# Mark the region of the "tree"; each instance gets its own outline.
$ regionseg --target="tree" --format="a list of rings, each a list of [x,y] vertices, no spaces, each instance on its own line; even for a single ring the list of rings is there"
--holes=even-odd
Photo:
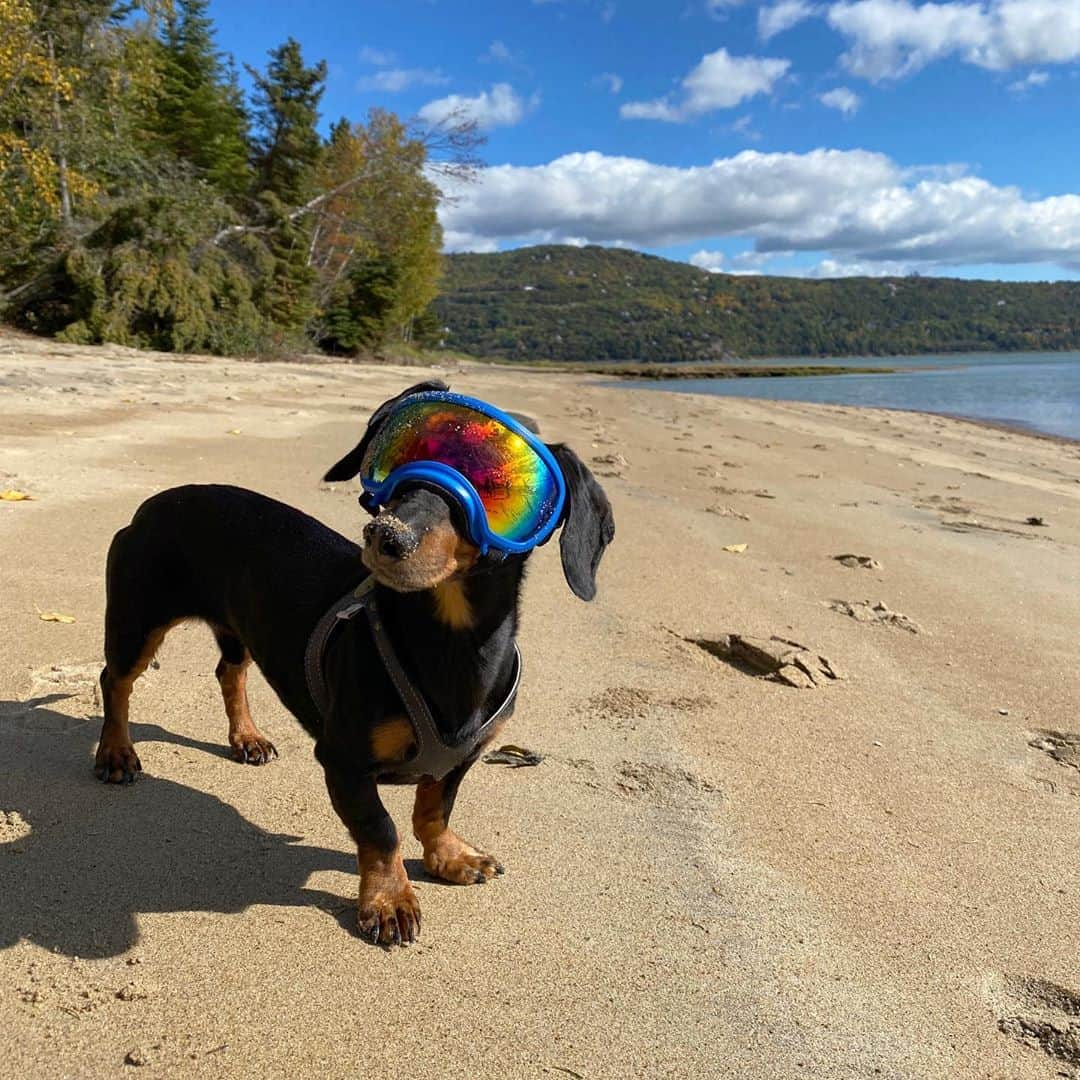
[[[107,0],[0,0],[0,284],[20,274],[33,274],[37,264],[76,240],[98,209],[100,194],[121,179],[140,172],[136,164],[146,158],[141,120],[157,83],[151,42],[142,25],[123,25],[135,6]]]
[[[234,196],[246,192],[251,182],[247,141],[247,119],[238,82],[214,45],[212,20],[207,16],[208,0],[178,0],[166,14],[161,38],[162,86],[157,106],[156,133],[160,146],[181,162],[187,163],[221,192]]]
[[[44,136],[47,110],[53,94],[70,94],[70,80],[61,81],[55,63],[51,63],[34,9],[27,0],[0,0],[0,136],[0,272],[18,265],[36,241],[48,233],[59,219],[60,203],[56,161]]]
[[[270,320],[284,332],[293,333],[304,330],[315,312],[313,285],[315,276],[310,264],[312,220],[307,214],[294,214],[296,208],[310,199],[315,191],[315,170],[322,151],[322,140],[316,128],[327,69],[324,61],[306,68],[299,44],[291,38],[269,53],[270,60],[265,75],[248,66],[247,70],[255,82],[253,115],[255,131],[252,152],[255,186],[265,225],[266,241],[273,260],[273,271],[258,293],[260,306]]]
[[[299,44],[290,37],[285,43],[269,53],[270,59],[265,76],[252,68],[246,68],[255,82],[253,116],[255,128],[253,163],[256,175],[256,190],[272,192],[284,205],[295,207],[307,201],[313,193],[313,173],[322,151],[322,140],[316,128],[327,70],[326,62],[321,62],[310,68],[305,66]]]
[[[320,175],[320,186],[331,194],[318,210],[312,248],[312,263],[318,275],[318,299],[326,314],[324,330],[328,347],[338,351],[354,351],[361,344],[371,348],[392,339],[411,341],[413,323],[436,295],[441,268],[442,233],[436,214],[440,193],[427,175],[428,157],[426,143],[393,114],[374,109],[365,125],[351,125],[343,121],[333,127]]]
[[[469,174],[476,127],[454,122],[426,132],[378,111],[364,125],[337,124],[327,147],[316,129],[327,66],[307,64],[292,38],[271,52],[265,73],[254,73],[252,135],[233,65],[216,50],[207,0],[0,0],[0,300],[4,316],[25,327],[82,341],[115,341],[161,348],[241,353],[315,332],[337,349],[353,350],[434,331],[423,316],[438,285],[441,239],[437,215],[439,176]]]

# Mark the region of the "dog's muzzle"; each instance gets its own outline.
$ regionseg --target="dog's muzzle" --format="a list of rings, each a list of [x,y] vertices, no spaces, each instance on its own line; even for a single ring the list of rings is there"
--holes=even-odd
[[[365,543],[383,557],[396,560],[403,560],[414,554],[419,546],[419,538],[414,529],[391,513],[383,513],[366,525],[363,531]]]

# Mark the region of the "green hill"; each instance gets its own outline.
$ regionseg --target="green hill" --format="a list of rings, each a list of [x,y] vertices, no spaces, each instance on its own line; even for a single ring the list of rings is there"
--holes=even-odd
[[[466,254],[447,257],[443,291],[433,309],[446,328],[445,347],[477,356],[574,361],[714,361],[732,358],[915,354],[928,352],[1080,349],[1080,283],[1019,283],[912,277],[821,280],[712,274],[689,265],[631,251],[596,247],[541,246],[494,254]]]

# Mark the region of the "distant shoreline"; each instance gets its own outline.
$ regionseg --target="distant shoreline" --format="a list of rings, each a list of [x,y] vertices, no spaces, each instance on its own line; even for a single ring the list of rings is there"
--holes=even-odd
[[[600,375],[617,379],[638,380],[673,380],[796,377],[853,374],[892,374],[897,370],[891,367],[832,365],[806,365],[786,364],[751,366],[722,362],[703,364],[691,362],[659,363],[646,362],[634,363],[611,362],[601,364],[577,361],[555,362],[533,361],[480,361],[499,367],[517,367],[544,372]]]
[[[1061,445],[1080,446],[1080,438],[1042,430],[1025,422],[989,419],[961,413],[937,410],[905,408],[862,404],[845,404],[837,407],[862,411],[878,411],[918,416],[934,416],[970,424],[977,427],[1006,433],[1023,435]],[[774,404],[812,405],[816,406],[833,404],[796,399],[785,399],[758,397],[748,397],[743,400]]]

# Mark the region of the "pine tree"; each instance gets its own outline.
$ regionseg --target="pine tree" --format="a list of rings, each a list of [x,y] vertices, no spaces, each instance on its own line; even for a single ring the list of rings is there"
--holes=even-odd
[[[253,164],[256,172],[257,191],[271,191],[285,206],[298,207],[312,196],[313,172],[322,151],[322,140],[316,129],[327,70],[326,62],[321,62],[310,68],[304,65],[300,45],[290,37],[285,43],[269,53],[270,59],[265,76],[252,68],[247,69],[255,83],[253,116],[256,129]]]
[[[178,0],[165,17],[161,42],[163,57],[163,84],[157,112],[156,126],[159,143],[178,159],[191,165],[217,189],[231,196],[245,192],[250,184],[250,171],[247,160],[247,120],[239,86],[214,45],[213,24],[207,14],[208,0]]]
[[[294,333],[304,329],[316,311],[313,290],[315,275],[311,265],[311,249],[314,220],[308,215],[295,216],[295,212],[315,195],[316,168],[324,145],[316,127],[326,73],[324,61],[311,68],[305,67],[299,44],[291,38],[269,53],[270,59],[265,75],[247,68],[255,82],[254,101],[255,140],[253,160],[256,190],[265,213],[272,223],[267,242],[275,261],[273,273],[261,295],[261,307],[270,319],[284,331]]]
[[[265,73],[254,73],[254,138],[248,140],[248,122],[234,67],[216,50],[207,0],[0,0],[0,302],[4,315],[23,327],[79,341],[115,341],[161,348],[233,353],[294,341],[315,328],[330,348],[351,352],[431,332],[425,314],[439,278],[441,236],[436,211],[440,195],[427,170],[448,167],[430,147],[453,151],[450,169],[469,162],[459,154],[473,144],[451,131],[433,143],[389,113],[375,112],[365,124],[338,123],[326,145],[316,129],[327,65],[307,65],[294,39],[271,51]]]

